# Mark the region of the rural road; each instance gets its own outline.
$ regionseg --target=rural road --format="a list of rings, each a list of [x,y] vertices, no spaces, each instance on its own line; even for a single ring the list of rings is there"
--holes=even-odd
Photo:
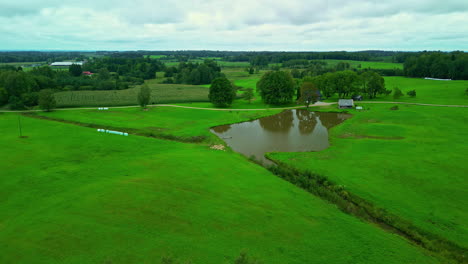
[[[300,106],[277,108],[271,108],[249,109],[238,109],[210,108],[196,107],[175,105],[165,104],[156,104],[154,105],[149,105],[147,106],[168,107],[172,107],[190,109],[206,110],[217,111],[250,111],[273,110],[284,110],[291,109],[304,108],[304,106]],[[384,104],[398,104],[417,105],[424,106],[447,107],[451,107],[468,108],[468,105],[451,105],[435,104],[413,103],[400,102],[378,101],[360,101],[359,103]],[[83,110],[94,110],[99,107],[86,107],[84,108],[59,108],[53,110],[55,111]],[[43,110],[24,110],[20,111],[6,110],[0,110],[0,113],[11,113],[34,112],[39,112]],[[330,105],[337,104],[336,102],[331,103],[321,102],[316,102],[313,106],[326,106]],[[109,109],[130,108],[136,108],[141,106],[118,106],[114,107],[108,107]]]

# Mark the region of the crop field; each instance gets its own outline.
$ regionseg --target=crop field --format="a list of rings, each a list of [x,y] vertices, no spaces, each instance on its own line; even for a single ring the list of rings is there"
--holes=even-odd
[[[110,106],[137,105],[137,95],[139,91],[138,87],[129,89],[121,90],[91,91],[71,91],[59,92],[54,94],[58,107],[96,106]],[[201,102],[208,101],[208,90],[206,87],[190,85],[172,84],[157,84],[153,83],[149,85],[151,92],[151,98],[150,103],[163,103],[188,102]]]
[[[326,177],[337,184],[345,186],[347,190],[360,196],[380,207],[411,221],[417,226],[430,233],[434,233],[466,248],[468,244],[468,213],[465,206],[468,202],[467,165],[466,156],[468,152],[467,140],[468,108],[454,108],[400,105],[398,110],[390,110],[393,104],[361,104],[370,110],[359,112],[351,111],[355,116],[332,130],[331,147],[323,151],[302,153],[273,153],[272,157],[298,168],[310,170]]]
[[[343,60],[322,60],[326,62],[327,62],[329,66],[334,66],[340,62],[348,62],[352,68],[358,68],[358,64],[359,66],[360,64],[362,69],[368,68],[375,69],[395,69],[395,68],[399,69],[403,69],[403,64],[401,63],[382,62],[368,61],[363,61]]]
[[[403,239],[341,212],[331,205],[278,178],[256,164],[249,162],[239,154],[209,149],[206,145],[181,143],[135,136],[125,137],[99,133],[92,129],[56,122],[23,117],[23,134],[28,138],[18,138],[16,114],[0,114],[0,148],[10,150],[1,152],[0,202],[0,263],[160,263],[161,257],[170,256],[186,263],[232,263],[242,250],[266,263],[308,263],[312,260],[318,263],[437,263],[437,261]]]

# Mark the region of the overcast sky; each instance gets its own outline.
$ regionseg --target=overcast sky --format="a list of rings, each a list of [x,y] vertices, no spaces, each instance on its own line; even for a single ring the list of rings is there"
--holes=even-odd
[[[0,50],[208,50],[285,50],[289,51],[364,50],[372,49],[389,50],[468,50],[468,0],[327,0],[207,0],[72,0],[0,0]]]

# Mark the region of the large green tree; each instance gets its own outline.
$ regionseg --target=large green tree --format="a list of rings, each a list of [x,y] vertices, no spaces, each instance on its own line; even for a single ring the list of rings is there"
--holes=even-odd
[[[214,79],[210,87],[209,92],[209,100],[217,107],[226,107],[231,105],[235,97],[235,91],[231,83],[227,78],[223,77],[219,77],[219,78]]]
[[[56,106],[56,102],[55,98],[53,94],[53,90],[49,89],[44,89],[39,92],[39,100],[38,98],[39,103],[39,107],[43,110],[47,112],[51,111]]]
[[[145,84],[141,86],[141,87],[137,97],[138,102],[141,107],[144,108],[148,105],[151,97],[151,91],[149,87]]]
[[[295,84],[293,79],[290,73],[283,71],[270,71],[263,75],[259,82],[257,84],[257,90],[260,94],[265,103],[272,104],[284,104],[289,103],[292,101],[295,91]]]
[[[301,86],[301,93],[300,91],[301,96],[299,101],[305,105],[308,108],[310,104],[317,102],[320,95],[320,93],[316,86],[312,82],[308,81],[305,81]]]
[[[362,82],[362,91],[367,94],[370,99],[374,98],[379,94],[384,94],[388,92],[385,88],[385,83],[384,78],[377,73],[372,71],[368,71],[361,74]]]
[[[73,64],[69,66],[69,71],[71,75],[76,77],[81,76],[82,72],[83,72],[82,69],[81,65],[75,64]]]

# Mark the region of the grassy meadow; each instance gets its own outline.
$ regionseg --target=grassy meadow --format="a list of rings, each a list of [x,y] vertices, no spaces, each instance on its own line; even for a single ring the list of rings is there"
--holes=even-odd
[[[359,112],[352,110],[354,117],[331,130],[331,147],[321,152],[285,153],[273,153],[271,157],[300,169],[313,171],[328,178],[337,184],[345,186],[347,190],[371,202],[379,207],[413,222],[416,226],[450,240],[464,247],[468,247],[468,214],[465,207],[468,203],[466,174],[468,167],[465,156],[468,152],[467,139],[468,108],[454,108],[400,105],[398,110],[389,110],[395,104],[361,104],[370,110]]]
[[[350,64],[351,68],[358,68],[359,65],[361,65],[360,69],[364,69],[368,68],[375,69],[403,69],[403,64],[401,63],[384,62],[370,61],[363,61],[343,60],[334,60],[329,59],[325,60],[321,60],[327,62],[328,66],[334,66],[338,64],[340,62],[346,62]]]
[[[208,139],[217,139],[209,130],[209,128],[217,125],[235,123],[255,119],[263,116],[272,115],[280,112],[280,110],[254,111],[218,111],[198,110],[169,107],[152,107],[147,111],[143,111],[139,108],[111,109],[105,111],[99,110],[84,110],[64,111],[44,112],[38,113],[39,115],[52,118],[78,122],[88,124],[97,124],[105,126],[136,129],[144,133],[151,133],[155,135],[166,135],[168,134],[183,138],[198,137],[204,137]]]
[[[0,152],[1,165],[0,190],[0,263],[160,263],[162,256],[171,256],[186,263],[232,263],[242,250],[266,263],[437,263],[436,260],[401,238],[343,213],[333,205],[325,202],[278,178],[260,166],[249,162],[239,154],[209,149],[206,145],[181,143],[136,136],[121,136],[99,133],[94,129],[51,121],[22,117],[23,133],[28,138],[18,138],[17,114],[0,114],[0,147],[6,151]]]

